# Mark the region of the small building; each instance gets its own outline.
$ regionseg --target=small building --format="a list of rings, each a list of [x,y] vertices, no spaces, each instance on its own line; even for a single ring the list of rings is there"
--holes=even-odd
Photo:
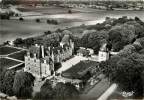
[[[87,56],[85,57],[90,56],[94,54],[94,50],[89,48],[79,47],[81,48],[77,51],[77,55],[82,56]]]
[[[111,43],[110,45],[106,43],[105,44],[104,43],[100,49],[98,56],[98,60],[99,62],[108,60],[110,57],[110,51],[112,47]]]

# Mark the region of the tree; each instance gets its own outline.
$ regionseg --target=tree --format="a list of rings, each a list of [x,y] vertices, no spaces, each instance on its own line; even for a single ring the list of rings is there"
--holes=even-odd
[[[40,23],[40,19],[36,19],[36,22],[39,23]]]
[[[118,55],[120,56],[124,56],[125,57],[129,56],[133,53],[136,52],[136,49],[133,45],[129,44],[131,45],[127,45],[121,50],[120,50]]]
[[[132,40],[136,37],[134,27],[133,25],[123,24],[124,25],[119,25],[118,27],[118,25],[113,27],[109,32],[109,39],[111,42],[113,46],[114,51],[118,51],[122,49],[123,49],[124,46],[130,43],[131,43]]]
[[[32,45],[34,44],[34,39],[32,38],[28,38],[22,41],[24,42],[26,47],[28,48]]]
[[[49,31],[43,33],[46,35],[52,34],[53,33],[49,30]]]
[[[40,90],[40,92],[35,95],[34,100],[45,100],[49,99],[52,100],[54,95],[54,92],[52,87],[52,83],[48,80],[46,80],[44,84],[42,86]]]
[[[130,25],[132,25],[134,30],[133,33],[134,31],[134,33],[137,37],[138,38],[144,37],[144,26],[142,25],[137,21],[129,21],[125,24]]]
[[[108,36],[106,31],[102,31],[90,30],[86,30],[85,32],[84,30],[81,40],[81,46],[82,46],[86,48],[90,48],[94,49],[95,53],[98,53],[99,49],[100,49],[101,45],[107,41]]]
[[[79,93],[75,87],[76,86],[71,85],[73,84],[68,83],[64,84],[65,83],[56,83],[58,84],[54,87],[55,95],[56,96],[54,96],[56,100],[69,100],[67,99],[76,100],[74,99],[78,98]]]
[[[27,99],[25,98],[31,98],[33,90],[33,88],[35,77],[31,74],[27,72],[18,72],[15,76],[13,87],[14,94],[19,98]]]
[[[19,19],[20,21],[24,21],[24,18],[20,17]]]
[[[15,46],[18,46],[23,44],[24,42],[22,38],[16,38],[18,39],[14,40],[14,42],[13,42]]]
[[[70,10],[68,10],[68,13],[71,14],[73,12]]]
[[[11,96],[13,95],[13,90],[12,89],[14,81],[15,73],[17,73],[13,70],[6,70],[2,72],[0,80],[0,91]]]

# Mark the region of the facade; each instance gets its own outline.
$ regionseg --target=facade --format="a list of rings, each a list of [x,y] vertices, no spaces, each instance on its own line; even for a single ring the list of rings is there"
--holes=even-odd
[[[98,56],[98,60],[99,62],[108,60],[110,56],[110,50],[107,48],[107,44],[104,44],[100,49]]]
[[[30,72],[31,73],[35,76],[39,78],[50,76],[53,74],[54,74],[54,63],[60,63],[66,59],[72,56],[74,47],[74,42],[71,41],[71,39],[67,39],[70,40],[57,47],[46,47],[39,45],[32,46],[27,53],[27,55],[25,57],[25,66],[24,71]],[[65,36],[64,37],[65,39]]]

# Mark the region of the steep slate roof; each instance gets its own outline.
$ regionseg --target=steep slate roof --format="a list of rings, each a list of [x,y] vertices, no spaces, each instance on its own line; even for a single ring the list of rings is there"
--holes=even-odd
[[[70,39],[70,35],[64,35],[64,37],[63,37],[61,42],[63,43],[67,43],[65,44],[69,43]]]

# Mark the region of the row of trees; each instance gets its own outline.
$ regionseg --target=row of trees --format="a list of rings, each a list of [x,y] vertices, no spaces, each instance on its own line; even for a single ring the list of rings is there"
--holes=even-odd
[[[47,18],[47,23],[50,24],[54,24],[55,25],[59,24],[57,20],[50,19],[52,20],[48,19]]]
[[[103,43],[108,42],[112,44],[113,50],[117,52],[118,51],[124,48],[125,45],[132,43],[136,40],[135,39],[139,38],[144,36],[144,24],[139,18],[135,17],[135,19],[128,19],[125,15],[124,17],[116,19],[112,19],[108,17],[106,19],[103,23],[99,23],[93,26],[87,26],[83,32],[82,35],[82,37],[75,37],[70,31],[66,30],[63,31],[61,30],[53,33],[49,31],[44,33],[46,34],[45,35],[38,37],[25,39],[25,40],[20,39],[16,39],[14,42],[14,43],[17,47],[20,44],[24,44],[28,47],[36,43],[39,44],[43,44],[48,46],[50,45],[54,46],[58,46],[59,44],[59,43],[64,35],[65,34],[71,34],[71,36],[76,45],[75,44],[75,48],[77,48],[81,46],[83,47],[90,48],[94,49],[95,53],[98,53],[99,49]]]
[[[51,31],[44,32],[44,35],[36,37],[24,39],[20,38],[18,38],[15,40],[13,42],[15,46],[21,46],[30,47],[32,45],[37,44],[41,44],[47,46],[52,46],[57,47],[65,34],[69,34],[71,37],[72,38],[73,38],[72,33],[70,31],[66,30],[63,31],[59,29],[57,30],[56,31],[52,33]]]

